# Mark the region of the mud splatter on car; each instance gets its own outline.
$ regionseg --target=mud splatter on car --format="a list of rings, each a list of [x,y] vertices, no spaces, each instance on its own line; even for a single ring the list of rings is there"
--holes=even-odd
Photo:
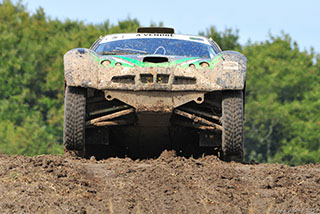
[[[208,152],[215,150],[222,159],[227,160],[243,161],[243,126],[247,60],[245,56],[235,51],[222,51],[214,41],[201,36],[180,35],[174,33],[174,29],[155,27],[151,28],[138,28],[137,33],[119,34],[114,34],[101,37],[94,43],[90,49],[82,48],[72,49],[64,55],[65,84],[64,146],[68,150],[73,150],[82,155],[86,155],[86,150],[97,144],[107,145],[121,143],[129,147],[134,142],[152,147],[166,141],[165,147],[178,148],[177,151],[183,150],[189,141],[196,142],[199,147],[206,148]]]

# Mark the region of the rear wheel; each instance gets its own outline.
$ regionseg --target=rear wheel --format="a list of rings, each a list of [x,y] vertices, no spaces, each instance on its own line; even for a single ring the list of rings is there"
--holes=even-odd
[[[64,112],[64,124],[63,141],[65,150],[75,152],[77,155],[84,156],[85,152],[85,128],[86,106],[86,89],[78,87],[71,87],[67,86],[65,91]]]
[[[233,161],[242,162],[243,158],[243,117],[244,113],[243,102],[243,91],[227,91],[223,92],[222,103],[222,125],[223,129],[222,134],[222,147],[223,159],[226,161]]]

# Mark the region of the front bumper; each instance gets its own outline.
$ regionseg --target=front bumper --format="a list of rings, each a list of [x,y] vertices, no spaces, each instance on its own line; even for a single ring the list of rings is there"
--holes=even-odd
[[[246,58],[242,54],[232,51],[222,52],[223,60],[217,63],[214,68],[209,69],[203,68],[183,68],[178,66],[172,67],[124,67],[120,66],[112,67],[105,67],[98,61],[93,59],[90,50],[80,52],[76,50],[72,50],[64,55],[65,80],[68,86],[77,86],[89,88],[94,88],[100,90],[120,90],[143,91],[197,91],[205,92],[221,90],[241,90],[244,88],[246,76]]]

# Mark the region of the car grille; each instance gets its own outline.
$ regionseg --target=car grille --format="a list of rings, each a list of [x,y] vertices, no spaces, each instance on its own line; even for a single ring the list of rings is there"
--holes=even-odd
[[[174,78],[174,83],[172,83],[178,85],[191,84],[196,84],[196,78],[192,77],[176,76]]]
[[[139,74],[139,76],[132,75],[114,76],[111,81],[115,83],[128,84],[136,84],[136,82],[139,82],[145,84],[149,84],[153,83],[160,84],[169,84],[172,77],[172,84],[175,85],[185,85],[196,84],[196,78],[194,77],[178,76],[174,76],[167,74],[158,74],[154,75],[150,74]]]
[[[135,84],[135,76],[133,75],[126,75],[122,76],[116,76],[112,77],[112,80],[110,81],[117,83],[131,84]]]

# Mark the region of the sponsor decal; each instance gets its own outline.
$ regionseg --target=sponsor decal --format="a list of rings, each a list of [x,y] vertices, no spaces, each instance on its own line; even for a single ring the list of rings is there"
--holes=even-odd
[[[205,41],[201,38],[195,37],[189,37],[190,40]]]
[[[151,37],[173,37],[173,34],[159,33],[146,33],[140,34],[140,33],[135,35],[138,37],[141,37],[142,35],[146,37],[150,36]]]

